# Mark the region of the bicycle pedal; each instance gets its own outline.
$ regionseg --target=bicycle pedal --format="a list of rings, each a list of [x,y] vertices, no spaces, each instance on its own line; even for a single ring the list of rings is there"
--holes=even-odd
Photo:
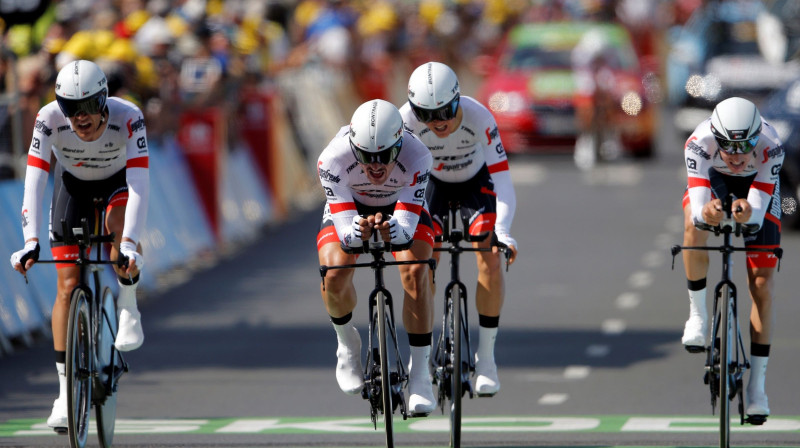
[[[748,415],[745,421],[747,423],[758,426],[763,425],[766,421],[768,416],[766,415]]]
[[[684,345],[685,350],[690,353],[701,353],[705,352],[705,347],[701,346],[689,345]]]
[[[408,417],[413,418],[423,418],[428,416],[431,414],[430,412],[426,413],[416,412],[412,412],[408,414]]]
[[[54,432],[58,434],[59,435],[68,435],[68,428],[66,427],[57,427],[53,428]]]
[[[495,393],[479,393],[475,394],[480,398],[483,397],[488,398],[492,397],[496,395],[496,391]]]

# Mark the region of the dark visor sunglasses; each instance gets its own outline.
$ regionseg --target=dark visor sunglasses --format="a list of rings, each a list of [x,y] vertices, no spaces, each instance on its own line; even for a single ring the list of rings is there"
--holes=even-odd
[[[388,164],[396,160],[402,147],[402,136],[394,145],[384,150],[377,152],[371,152],[363,150],[359,148],[351,142],[349,143],[358,162],[364,164],[370,164],[375,163]]]
[[[747,154],[754,150],[760,137],[758,135],[747,140],[737,141],[733,141],[716,138],[716,139],[721,151],[731,155],[739,153],[742,154]]]
[[[73,117],[82,113],[91,114],[100,114],[105,106],[106,91],[104,89],[89,97],[77,100],[68,99],[63,97],[57,96],[56,97],[58,104],[63,114],[67,117]]]
[[[425,123],[429,123],[435,121],[447,121],[455,118],[460,100],[460,95],[457,94],[449,103],[442,107],[437,109],[426,109],[418,107],[410,103],[413,113],[420,122]]]

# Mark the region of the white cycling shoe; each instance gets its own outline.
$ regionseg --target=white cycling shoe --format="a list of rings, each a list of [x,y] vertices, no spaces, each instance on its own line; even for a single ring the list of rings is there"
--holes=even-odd
[[[475,378],[475,386],[476,392],[479,397],[490,397],[495,395],[500,389],[500,383],[498,377],[496,364],[493,359],[481,360],[476,352],[475,357],[476,364],[475,367],[476,380]]]
[[[361,339],[357,329],[352,326],[352,333],[343,340],[338,340],[337,356],[336,379],[341,390],[347,394],[352,395],[360,393],[363,388],[363,371],[361,359]]]
[[[120,312],[118,333],[114,344],[117,349],[122,352],[132,351],[140,347],[143,343],[144,337],[141,322],[141,316],[138,310],[134,309],[132,311],[126,308],[121,308]]]
[[[67,431],[68,425],[68,405],[66,397],[59,397],[54,402],[52,411],[50,416],[48,417],[47,422],[48,427],[52,428],[58,432]]]
[[[412,417],[423,417],[428,415],[434,410],[436,403],[433,391],[432,381],[429,376],[421,378],[415,378],[412,376],[409,380],[409,400],[408,404],[410,413]]]
[[[768,403],[768,396],[763,392],[753,392],[747,391],[746,398],[747,403],[746,414],[749,416],[757,415],[758,416],[766,416],[770,415],[770,411]]]
[[[706,345],[706,321],[699,316],[693,314],[686,322],[682,339],[682,343],[688,351],[694,352],[698,352],[702,351]]]

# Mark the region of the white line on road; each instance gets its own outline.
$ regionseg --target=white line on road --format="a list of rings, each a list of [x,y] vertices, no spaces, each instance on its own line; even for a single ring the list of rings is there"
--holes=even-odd
[[[652,284],[654,275],[648,271],[635,271],[629,278],[628,282],[629,286],[635,289],[643,289],[648,287]]]
[[[564,403],[568,399],[568,395],[560,393],[549,393],[544,395],[539,399],[538,403],[542,405],[556,405]]]
[[[587,347],[586,351],[586,355],[590,357],[597,358],[603,357],[607,356],[610,352],[610,347],[607,345],[595,344],[597,345],[591,345]]]
[[[602,333],[608,335],[619,335],[625,331],[626,327],[624,320],[620,319],[608,319],[602,322],[601,329]]]
[[[640,294],[633,292],[627,292],[622,294],[617,298],[615,303],[617,308],[622,309],[632,309],[638,306],[641,302],[641,298]]]

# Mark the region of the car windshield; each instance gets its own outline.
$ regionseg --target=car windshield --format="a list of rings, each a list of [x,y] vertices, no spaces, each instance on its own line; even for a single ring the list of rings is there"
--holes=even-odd
[[[568,69],[571,65],[571,48],[563,50],[553,51],[547,51],[538,47],[522,47],[515,50],[507,61],[507,68],[511,70],[524,70],[548,68],[563,68]]]

